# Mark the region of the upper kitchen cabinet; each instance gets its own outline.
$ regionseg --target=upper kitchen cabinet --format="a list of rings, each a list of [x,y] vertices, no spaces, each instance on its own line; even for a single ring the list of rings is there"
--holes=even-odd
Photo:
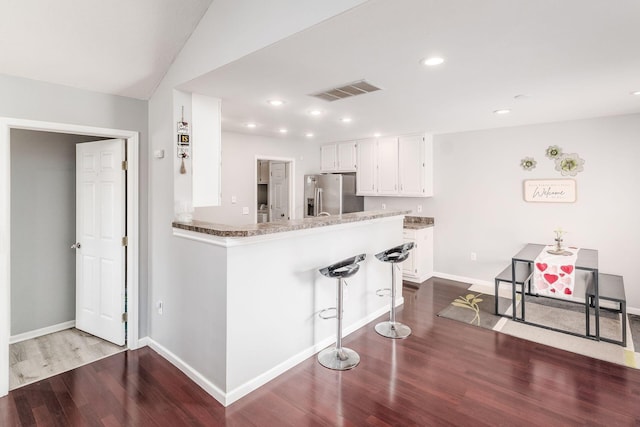
[[[257,181],[258,184],[268,184],[269,182],[270,169],[268,160],[258,160],[257,163],[258,168],[257,173],[258,180]]]
[[[377,168],[378,174],[378,195],[382,196],[391,195],[397,195],[398,191],[398,138],[392,137],[378,139],[377,144],[377,150],[378,164]]]
[[[357,148],[358,158],[357,187],[358,195],[369,196],[429,197],[433,195],[432,160],[432,137],[429,135],[421,136],[388,137],[375,140],[359,141]]]
[[[356,141],[350,141],[348,142],[336,143],[321,146],[321,172],[356,172]]]
[[[378,195],[377,192],[377,140],[373,139],[359,141],[357,144],[357,161],[358,169],[356,175],[356,187],[357,195],[366,196],[373,196]]]
[[[399,195],[409,197],[425,197],[433,195],[432,162],[432,143],[431,136],[411,136],[407,137],[399,137],[398,142]]]

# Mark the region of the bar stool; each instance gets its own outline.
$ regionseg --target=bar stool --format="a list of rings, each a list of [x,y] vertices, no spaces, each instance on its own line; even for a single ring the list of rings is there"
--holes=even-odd
[[[343,293],[344,279],[352,276],[357,273],[360,267],[358,263],[362,261],[366,258],[366,254],[361,254],[324,267],[318,271],[326,277],[337,278],[336,307],[322,310],[318,315],[323,319],[337,318],[337,322],[336,343],[335,348],[328,348],[320,352],[317,357],[319,363],[324,367],[335,370],[346,370],[351,369],[358,365],[360,358],[357,352],[342,346]],[[326,316],[325,313],[334,309],[337,313],[333,316]]]
[[[395,305],[396,295],[396,281],[394,271],[395,265],[404,261],[409,257],[410,253],[409,251],[414,248],[414,242],[409,242],[386,250],[375,255],[376,258],[381,261],[391,263],[392,286],[390,291],[391,299],[390,320],[384,322],[378,323],[375,327],[376,332],[384,337],[396,339],[408,337],[411,333],[410,327],[396,321],[396,309]],[[381,289],[375,292],[380,296],[384,296],[384,292],[390,289]]]

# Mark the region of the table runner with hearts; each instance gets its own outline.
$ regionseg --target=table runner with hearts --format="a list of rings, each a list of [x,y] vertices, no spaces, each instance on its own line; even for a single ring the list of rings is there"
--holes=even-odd
[[[552,250],[556,247],[552,245],[545,247],[534,261],[534,267],[533,282],[534,292],[540,295],[567,298],[573,296],[575,280],[575,265],[579,249],[573,247],[564,249],[572,255],[556,255],[546,252]]]

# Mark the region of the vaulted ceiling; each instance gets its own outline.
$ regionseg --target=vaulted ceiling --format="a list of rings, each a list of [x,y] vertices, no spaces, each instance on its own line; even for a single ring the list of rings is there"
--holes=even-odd
[[[630,94],[640,90],[640,56],[638,52],[640,4],[637,0],[604,1],[600,0],[370,0],[346,12],[184,84],[183,89],[222,98],[224,130],[303,140],[308,132],[318,141],[356,139],[379,133],[383,135],[422,132],[441,133],[640,112],[640,96]],[[141,99],[148,99],[213,0],[40,0],[18,1],[3,0],[0,22],[0,73]],[[315,99],[310,94],[363,79],[381,88],[376,92],[332,102]],[[420,60],[434,56],[443,57],[444,64],[426,68]],[[286,102],[277,108],[267,104],[267,100],[280,99]],[[341,123],[340,118],[351,117],[351,123]],[[320,110],[318,117],[308,114],[314,109]],[[507,115],[493,112],[505,109],[511,110]]]
[[[0,0],[0,73],[100,92],[142,99],[149,98],[209,6],[213,0]]]

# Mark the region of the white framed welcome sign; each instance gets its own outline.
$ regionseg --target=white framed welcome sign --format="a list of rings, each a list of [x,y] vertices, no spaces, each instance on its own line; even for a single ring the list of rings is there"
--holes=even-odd
[[[524,180],[524,201],[529,202],[565,203],[574,203],[576,200],[576,181],[572,179],[556,179],[552,180]]]

